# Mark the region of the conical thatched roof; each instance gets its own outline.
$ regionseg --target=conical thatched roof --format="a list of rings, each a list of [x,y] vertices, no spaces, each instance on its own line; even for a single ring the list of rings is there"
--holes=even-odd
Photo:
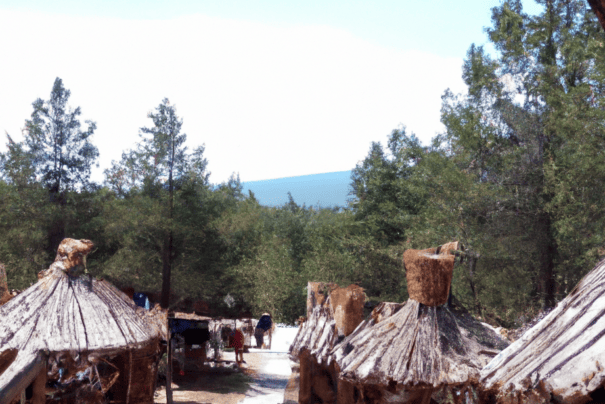
[[[446,306],[455,261],[451,250],[462,249],[457,241],[439,247],[425,250],[408,250],[403,254],[410,298],[405,304],[384,303],[377,307],[369,318],[359,325],[355,331],[334,349],[332,355],[341,370],[340,377],[354,384],[387,386],[394,383],[398,389],[433,389],[450,385],[458,385],[478,382],[480,369],[506,345],[495,333],[482,325],[460,307]]]
[[[0,390],[18,374],[19,370],[32,364],[41,352],[58,352],[65,351],[104,354],[112,354],[125,349],[142,347],[160,336],[160,329],[145,319],[144,310],[139,308],[123,293],[106,281],[94,279],[85,274],[78,275],[83,269],[84,258],[92,246],[77,240],[66,239],[72,244],[62,244],[65,253],[59,255],[51,267],[42,273],[42,278],[34,285],[0,307],[0,356],[4,351],[15,350],[19,354],[10,367],[0,375]]]
[[[318,364],[328,365],[331,361],[330,353],[334,346],[352,332],[362,320],[365,297],[362,288],[356,285],[350,285],[344,289],[333,283],[309,282],[308,286],[307,311],[308,319],[301,325],[289,351],[291,359],[297,361],[303,351],[306,351],[315,358]]]
[[[290,357],[293,361],[297,361],[302,352],[306,349],[313,356],[314,356],[319,364],[326,363],[330,352],[338,340],[338,334],[336,330],[336,323],[330,305],[330,297],[328,297],[324,304],[315,306],[312,310],[312,312],[308,319],[302,324],[289,350]]]
[[[56,270],[11,300],[0,308],[0,351],[12,348],[20,350],[78,351],[115,350],[144,344],[159,335],[156,329],[150,328],[137,312],[137,306],[122,292],[105,280],[89,279],[87,275],[72,278],[61,270]]]
[[[481,372],[481,379],[486,389],[491,390],[504,402],[511,402],[510,397],[526,402],[540,402],[541,397],[550,400],[551,394],[557,402],[570,403],[591,401],[589,394],[605,384],[605,261],[601,261],[590,273],[586,275],[565,299],[559,303],[555,309],[490,362]]]
[[[448,309],[445,305],[436,307],[426,306],[410,298],[405,304],[382,303],[375,308],[370,318],[366,320],[344,341],[334,349],[333,356],[341,371],[341,378],[356,384],[366,384],[385,385],[393,381],[406,388],[421,387],[435,387],[468,383],[472,381],[478,381],[480,369],[506,345],[494,332],[483,326],[463,310]]]

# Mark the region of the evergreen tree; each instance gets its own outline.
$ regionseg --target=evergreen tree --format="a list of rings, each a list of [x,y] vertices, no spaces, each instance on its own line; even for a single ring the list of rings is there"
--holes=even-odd
[[[38,98],[32,105],[34,109],[30,119],[25,121],[25,146],[32,157],[36,175],[47,187],[53,200],[60,198],[61,193],[69,189],[74,189],[87,186],[92,166],[98,157],[98,149],[91,143],[90,139],[96,128],[96,124],[91,121],[86,121],[87,129],[82,131],[79,118],[81,111],[80,106],[73,110],[67,105],[71,92],[64,87],[61,78],[56,78],[48,102]]]
[[[142,248],[136,254],[139,260],[152,262],[155,252],[159,253],[162,269],[162,281],[161,304],[163,308],[168,308],[171,290],[171,274],[178,249],[182,253],[187,240],[203,237],[204,223],[190,221],[194,217],[199,217],[203,195],[207,191],[209,174],[206,170],[207,162],[203,156],[204,146],[197,148],[190,154],[185,146],[186,134],[181,133],[182,121],[177,115],[175,106],[170,104],[169,99],[164,99],[154,112],[149,113],[148,117],[152,120],[154,126],[140,128],[141,141],[136,149],[124,152],[120,162],[114,162],[111,169],[105,171],[107,184],[134,209],[130,209],[119,200],[115,201],[111,210],[114,216],[124,219],[121,223],[113,222],[112,228],[119,229],[126,223],[134,221],[133,225],[138,226],[142,235],[122,240],[119,232],[111,232],[120,239],[123,246],[148,245],[150,250]],[[123,258],[129,261],[134,261],[132,248],[123,248],[119,254],[127,254]],[[139,217],[135,221],[131,216]],[[143,259],[141,253],[147,257]]]
[[[583,1],[541,0],[544,11],[536,16],[525,15],[520,1],[508,1],[492,10],[493,26],[486,31],[499,53],[496,59],[489,58],[481,47],[471,46],[464,67],[464,79],[469,87],[468,97],[456,97],[449,93],[444,96],[443,121],[447,128],[445,140],[458,167],[483,187],[497,187],[499,196],[488,209],[492,224],[498,221],[508,224],[504,237],[511,241],[509,248],[524,252],[526,269],[533,273],[533,295],[547,307],[554,306],[557,289],[564,293],[567,285],[574,284],[595,258],[598,247],[603,244],[601,197],[604,191],[605,170],[599,165],[604,144],[603,75],[605,68],[604,36],[594,15],[588,11]]]
[[[407,136],[405,127],[392,132],[389,138],[389,156],[383,149],[381,143],[373,142],[367,157],[355,167],[351,175],[351,193],[353,197],[350,201],[350,205],[354,212],[357,220],[364,223],[369,232],[386,245],[392,244],[405,240],[407,227],[411,216],[418,214],[423,203],[423,195],[417,190],[413,189],[409,180],[417,163],[422,157],[424,150],[415,135]]]
[[[36,99],[33,103],[33,111],[30,119],[25,121],[24,139],[23,143],[15,143],[8,134],[9,151],[1,156],[3,177],[11,183],[22,187],[27,184],[42,183],[47,190],[50,202],[57,208],[48,213],[51,218],[48,233],[47,252],[53,256],[60,242],[65,236],[69,209],[65,209],[68,202],[68,193],[88,187],[91,169],[98,157],[98,150],[91,142],[91,138],[96,128],[96,123],[86,120],[87,128],[83,130],[79,117],[81,113],[80,106],[73,110],[67,105],[71,92],[65,88],[61,79],[56,77],[49,100]]]

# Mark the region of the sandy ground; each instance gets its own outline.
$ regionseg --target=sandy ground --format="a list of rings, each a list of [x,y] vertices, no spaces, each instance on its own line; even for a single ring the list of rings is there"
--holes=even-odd
[[[296,328],[277,328],[273,337],[272,350],[263,350],[251,348],[249,353],[244,354],[245,363],[241,369],[235,369],[235,365],[217,369],[209,369],[199,372],[188,372],[183,375],[173,374],[173,401],[177,403],[196,404],[200,403],[225,404],[274,404],[283,403],[286,384],[291,373],[291,363],[288,357],[287,352],[298,331]],[[166,403],[166,392],[164,386],[157,391],[154,403],[161,404]],[[234,353],[227,351],[222,359],[229,360],[234,360]]]

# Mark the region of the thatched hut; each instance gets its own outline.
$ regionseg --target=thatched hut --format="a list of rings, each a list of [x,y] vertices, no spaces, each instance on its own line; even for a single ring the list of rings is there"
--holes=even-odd
[[[458,248],[457,243],[449,243],[440,248],[419,251],[407,250],[404,255],[410,298],[403,304],[383,303],[376,307],[369,318],[359,325],[356,330],[333,350],[332,356],[340,371],[340,378],[356,387],[346,403],[378,403],[387,402],[418,403],[441,402],[457,402],[475,395],[480,369],[506,345],[493,331],[485,327],[458,305],[447,305],[448,296],[455,258],[450,252]]]
[[[34,379],[34,402],[45,403],[44,388],[48,377],[64,388],[69,385],[80,385],[82,381],[98,381],[99,389],[91,388],[92,383],[70,392],[72,399],[87,402],[103,402],[105,394],[112,395],[112,402],[137,403],[152,403],[157,371],[157,364],[160,351],[159,340],[162,334],[161,323],[149,321],[144,317],[150,315],[143,309],[139,308],[123,293],[106,281],[95,279],[85,273],[85,258],[93,246],[90,241],[66,239],[61,243],[56,260],[49,269],[41,272],[37,283],[0,307],[0,403],[9,403],[23,391]]]
[[[499,403],[563,403],[574,404],[605,401],[605,259],[582,279],[566,298],[557,305],[555,309],[490,362],[481,372],[481,380],[485,389],[486,402]]]
[[[296,337],[291,346],[289,352],[292,360],[299,363],[300,382],[298,400],[302,404],[347,402],[340,398],[346,395],[351,386],[346,382],[338,378],[339,370],[335,365],[330,355],[333,348],[356,328],[363,318],[363,309],[365,301],[365,296],[361,287],[354,285],[344,288],[339,288],[337,284],[330,283],[308,282],[307,319],[300,327]]]

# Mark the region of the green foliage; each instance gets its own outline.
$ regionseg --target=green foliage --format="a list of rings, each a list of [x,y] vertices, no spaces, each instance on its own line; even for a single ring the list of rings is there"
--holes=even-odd
[[[32,104],[34,109],[30,119],[25,122],[25,148],[31,157],[36,176],[45,184],[52,194],[57,194],[66,190],[87,185],[91,168],[98,156],[98,149],[91,143],[90,139],[96,128],[96,124],[91,121],[86,121],[88,128],[83,131],[78,117],[82,114],[79,106],[74,111],[67,105],[71,92],[64,88],[61,78],[56,78],[49,101],[38,99]]]
[[[356,219],[364,224],[368,232],[373,235],[386,246],[405,240],[406,236],[405,231],[409,224],[409,218],[420,211],[423,201],[423,194],[413,187],[409,180],[417,163],[422,157],[423,149],[415,135],[408,136],[403,128],[393,131],[389,139],[390,156],[386,154],[380,143],[373,142],[368,155],[352,172],[351,178],[352,193],[353,197],[350,204],[355,214]]]
[[[32,185],[23,188],[0,181],[0,262],[6,265],[9,288],[24,289],[36,281],[36,274],[48,264],[50,258],[46,252],[47,236],[45,229],[49,226],[49,217],[56,206],[47,204],[47,191],[41,186]]]
[[[499,313],[504,321],[511,321],[522,309],[540,304],[551,306],[556,298],[562,298],[593,265],[603,244],[603,216],[597,200],[604,191],[605,177],[601,162],[603,143],[602,75],[605,54],[602,48],[603,35],[595,18],[581,2],[546,1],[543,14],[533,17],[523,14],[520,1],[506,2],[492,10],[494,26],[486,31],[501,54],[494,61],[479,47],[471,46],[462,71],[470,92],[465,96],[455,96],[447,91],[443,98],[442,120],[446,127],[446,133],[434,141],[441,153],[439,157],[449,168],[433,175],[439,191],[432,194],[416,228],[414,241],[427,240],[428,233],[443,236],[449,232],[479,256],[474,274],[467,272],[467,282],[474,282],[475,296],[464,289],[463,276],[454,281],[453,290],[469,302],[476,300],[491,311]],[[446,224],[451,228],[445,231],[440,224]]]
[[[509,327],[524,314],[552,304],[567,293],[604,253],[605,235],[602,196],[605,192],[605,35],[583,1],[540,1],[544,13],[534,16],[525,15],[520,1],[506,1],[492,9],[492,26],[486,30],[498,53],[489,56],[483,48],[471,44],[463,66],[463,78],[470,91],[459,96],[447,91],[442,98],[442,120],[446,129],[426,147],[403,127],[392,132],[385,147],[373,142],[366,158],[353,169],[350,207],[341,211],[299,206],[290,195],[287,204],[274,208],[261,206],[252,193],[245,195],[238,175],[217,186],[211,185],[203,146],[189,152],[181,120],[166,98],[149,116],[153,126],[141,128],[141,142],[107,170],[104,188],[88,183],[90,168],[99,154],[89,140],[96,127],[91,121],[83,131],[78,120],[80,110],[66,107],[70,93],[57,78],[49,101],[36,100],[31,119],[26,121],[26,141],[17,144],[8,136],[8,150],[0,155],[0,262],[6,264],[11,287],[22,288],[35,281],[36,273],[52,261],[58,237],[91,238],[97,247],[90,257],[88,270],[117,284],[154,294],[171,289],[172,301],[207,301],[215,315],[237,316],[249,312],[256,316],[268,310],[278,321],[292,322],[305,313],[306,283],[316,281],[361,285],[370,301],[403,301],[408,298],[401,260],[404,249],[433,247],[457,239],[467,248],[463,263],[456,264],[452,292],[476,314]]]

